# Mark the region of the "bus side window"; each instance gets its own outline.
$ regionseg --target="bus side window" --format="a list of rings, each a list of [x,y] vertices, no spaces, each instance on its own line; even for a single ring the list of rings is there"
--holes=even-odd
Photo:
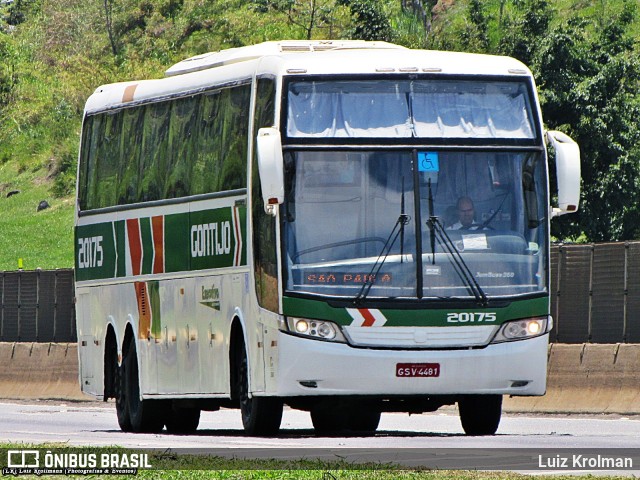
[[[246,187],[246,179],[247,141],[250,98],[250,84],[224,90],[224,105],[220,127],[222,131],[221,156],[224,160],[222,167],[221,190],[230,190]]]
[[[169,176],[165,187],[164,198],[177,198],[190,195],[191,166],[195,159],[197,139],[196,119],[198,115],[196,97],[190,97],[177,100],[173,103],[169,128],[169,146],[168,150],[169,164],[168,168]]]
[[[140,172],[138,188],[138,198],[139,202],[158,200],[162,198],[166,168],[165,162],[167,157],[170,107],[168,102],[160,102],[145,106],[143,134],[142,135],[142,159],[140,165]]]
[[[121,140],[119,162],[117,201],[118,205],[128,204],[136,202],[139,179],[141,146],[142,127],[144,119],[144,113],[143,109],[125,109],[123,112],[123,134]]]
[[[197,151],[193,166],[192,191],[193,194],[202,194],[212,192],[216,192],[220,190],[220,184],[221,164],[222,158],[217,150],[217,138],[214,130],[220,114],[221,106],[221,98],[220,91],[216,91],[206,93],[199,98],[200,105],[199,106],[198,129],[199,147]]]
[[[117,196],[116,196],[118,176],[118,170],[120,150],[120,144],[119,139],[121,132],[123,115],[121,110],[117,112],[105,114],[99,130],[96,131],[97,139],[97,147],[95,155],[96,159],[96,178],[94,194],[94,208],[108,207],[116,204]]]
[[[98,145],[104,119],[104,115],[95,115],[87,118],[83,129],[84,147],[82,151],[80,162],[80,166],[79,197],[81,210],[87,210],[97,208],[97,204],[96,193],[99,188],[99,179],[96,166],[97,152]]]

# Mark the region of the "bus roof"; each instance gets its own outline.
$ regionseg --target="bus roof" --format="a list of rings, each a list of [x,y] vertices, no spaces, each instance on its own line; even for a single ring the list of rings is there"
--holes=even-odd
[[[100,86],[88,100],[84,111],[88,113],[122,107],[135,102],[149,101],[206,89],[218,85],[227,85],[252,78],[256,74],[270,74],[275,76],[294,75],[352,74],[356,75],[429,73],[433,74],[472,75],[531,76],[529,69],[519,61],[508,57],[441,51],[415,50],[384,42],[342,41],[290,41],[266,42],[256,45],[213,52],[193,57],[180,62],[169,68],[164,79],[142,80]]]
[[[406,49],[404,47],[385,42],[377,41],[347,40],[313,41],[286,40],[266,42],[254,45],[228,49],[217,52],[211,52],[186,59],[172,66],[165,72],[166,76],[171,76],[203,70],[268,56],[342,50],[383,49]]]

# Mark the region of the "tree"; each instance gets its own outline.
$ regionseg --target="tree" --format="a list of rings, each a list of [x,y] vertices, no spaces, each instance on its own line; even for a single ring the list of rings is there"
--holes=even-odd
[[[566,131],[580,144],[582,160],[582,190],[581,207],[578,214],[564,217],[554,222],[554,233],[560,237],[584,233],[587,239],[593,241],[605,241],[637,238],[640,233],[640,211],[639,158],[640,130],[637,120],[640,115],[640,98],[637,93],[640,85],[640,64],[634,54],[630,31],[635,15],[635,8],[631,2],[626,2],[622,13],[609,19],[608,23],[595,35],[586,36],[584,20],[574,19],[565,26],[557,29],[543,41],[534,62],[546,124],[550,128],[558,128]]]
[[[103,4],[105,16],[106,27],[112,52],[114,56],[118,56],[118,50],[115,38],[113,22],[113,12],[114,0],[103,0]]]
[[[392,29],[388,18],[383,11],[381,6],[379,0],[338,0],[339,4],[349,7],[354,23],[353,27],[347,34],[350,38],[364,40],[373,40],[390,41],[392,37]]]
[[[419,18],[424,28],[427,38],[431,32],[432,24],[432,12],[434,8],[438,3],[438,0],[401,0],[401,4],[403,12],[411,12],[415,17]]]
[[[469,23],[461,34],[463,47],[465,51],[470,51],[485,52],[489,51],[488,24],[488,20],[481,1],[479,0],[471,0],[469,5],[468,16]]]
[[[13,46],[10,38],[7,34],[0,33],[0,113],[2,113],[3,107],[9,103],[13,89],[17,80],[17,76],[15,72],[13,59],[14,55]]]
[[[264,12],[271,8],[277,11],[286,13],[289,23],[303,29],[304,37],[308,40],[312,40],[315,30],[325,28],[330,28],[333,23],[333,14],[336,3],[335,0],[263,0],[258,4]]]
[[[497,52],[517,58],[526,64],[531,65],[538,50],[541,40],[547,36],[554,13],[551,8],[548,0],[525,0],[517,3],[522,12],[521,16],[509,19],[501,17],[501,29],[502,33]],[[504,6],[504,2],[501,2],[501,10]]]

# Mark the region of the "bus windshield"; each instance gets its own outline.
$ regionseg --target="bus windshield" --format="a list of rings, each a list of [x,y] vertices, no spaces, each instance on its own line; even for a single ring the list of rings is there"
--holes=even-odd
[[[287,135],[291,138],[351,137],[356,138],[462,138],[533,139],[536,134],[527,83],[522,80],[501,81],[497,80],[416,79],[412,80],[345,80],[291,81],[288,91],[288,112]]]
[[[286,290],[290,292],[357,298],[366,283],[368,298],[478,298],[474,282],[488,298],[546,292],[547,239],[546,178],[543,154],[538,151],[468,151],[408,150],[389,151],[288,150],[285,155],[285,200],[283,210],[283,234],[285,249]]]

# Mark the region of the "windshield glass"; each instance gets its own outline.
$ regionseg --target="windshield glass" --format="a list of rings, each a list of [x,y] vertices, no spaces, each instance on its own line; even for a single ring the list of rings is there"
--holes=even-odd
[[[536,137],[527,83],[521,80],[507,81],[457,80],[453,79],[433,80],[422,80],[320,81],[294,81],[289,84],[287,136],[301,138],[335,137],[372,138],[476,138],[531,139]]]
[[[546,181],[543,157],[539,152],[474,151],[470,152],[430,151],[343,151],[299,150],[285,153],[286,198],[283,208],[283,234],[285,249],[286,291],[358,298],[366,282],[368,298],[479,297],[476,285],[489,297],[546,291]]]

